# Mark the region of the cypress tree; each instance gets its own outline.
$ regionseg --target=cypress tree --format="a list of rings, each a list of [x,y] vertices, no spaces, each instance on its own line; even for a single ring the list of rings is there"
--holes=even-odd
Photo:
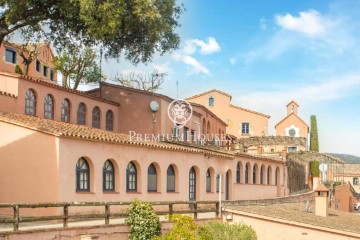
[[[319,146],[318,135],[317,124],[316,117],[315,115],[311,115],[310,120],[311,124],[310,133],[310,150],[315,152],[319,152]]]

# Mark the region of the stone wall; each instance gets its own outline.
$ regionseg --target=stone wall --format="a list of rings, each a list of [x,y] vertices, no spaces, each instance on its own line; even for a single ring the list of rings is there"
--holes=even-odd
[[[246,148],[254,146],[275,145],[279,145],[290,146],[288,145],[295,146],[301,146],[306,148],[306,138],[295,137],[277,136],[257,136],[259,137],[255,137],[243,138],[237,139],[236,143],[240,144],[243,148]]]

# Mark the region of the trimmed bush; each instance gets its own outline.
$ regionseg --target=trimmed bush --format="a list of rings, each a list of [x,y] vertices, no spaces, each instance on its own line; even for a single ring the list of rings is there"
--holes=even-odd
[[[319,163],[319,162],[315,160],[310,162],[310,166],[311,176],[314,177],[318,177],[320,176]]]
[[[198,235],[197,230],[198,232],[198,227],[193,218],[192,217],[178,214],[175,214],[171,216],[170,215],[169,219],[173,224],[173,228],[167,233],[161,237],[154,239],[161,240],[201,240],[201,239]]]
[[[130,234],[129,239],[134,240],[148,240],[160,235],[161,231],[161,226],[159,218],[156,214],[154,208],[153,210],[152,204],[147,202],[143,202],[135,198],[130,205],[128,212],[129,215],[125,222],[130,226]]]
[[[200,239],[205,240],[256,240],[257,238],[255,231],[250,226],[242,224],[233,224],[231,225],[227,223],[211,222],[199,227],[199,233]]]
[[[311,124],[310,129],[310,151],[319,152],[319,142],[318,137],[317,122],[316,117],[315,115],[311,115],[310,120]]]

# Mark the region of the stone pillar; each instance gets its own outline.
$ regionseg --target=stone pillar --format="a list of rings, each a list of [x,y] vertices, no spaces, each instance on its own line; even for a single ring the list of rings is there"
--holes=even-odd
[[[319,182],[320,178],[318,177],[314,177],[312,178],[313,186],[312,187],[313,191],[317,191],[316,190],[319,186],[320,185]]]
[[[318,216],[327,217],[328,215],[328,211],[329,193],[329,189],[322,185],[320,185],[315,191],[315,215]]]

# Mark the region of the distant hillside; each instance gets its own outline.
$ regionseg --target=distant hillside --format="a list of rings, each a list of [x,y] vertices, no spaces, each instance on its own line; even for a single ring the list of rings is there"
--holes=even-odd
[[[339,159],[344,161],[348,163],[356,164],[360,164],[360,157],[352,155],[345,154],[331,153],[326,153],[329,155],[339,158]]]

